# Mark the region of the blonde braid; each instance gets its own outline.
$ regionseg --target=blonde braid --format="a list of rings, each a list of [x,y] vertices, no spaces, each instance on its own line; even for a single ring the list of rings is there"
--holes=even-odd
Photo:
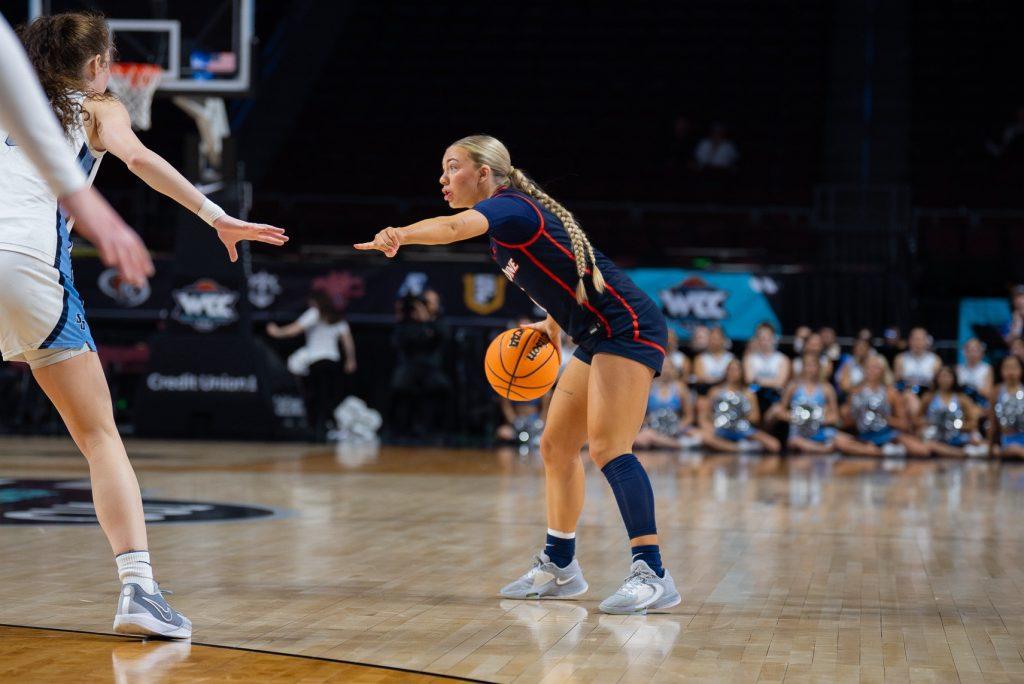
[[[576,301],[581,304],[588,301],[585,283],[588,258],[592,269],[592,281],[597,292],[602,293],[605,289],[605,281],[597,265],[594,250],[587,236],[571,212],[544,191],[519,169],[511,168],[507,178],[511,186],[524,192],[534,198],[559,219],[569,236],[579,279],[576,288]]]

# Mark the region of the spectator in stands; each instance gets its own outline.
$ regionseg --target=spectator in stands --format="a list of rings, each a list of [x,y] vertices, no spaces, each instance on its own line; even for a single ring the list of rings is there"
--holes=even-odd
[[[680,377],[674,364],[666,358],[661,375],[654,380],[650,391],[645,422],[633,445],[637,448],[667,448],[676,449],[696,446],[700,444],[700,436],[694,425],[694,411],[691,393],[685,382]]]
[[[431,288],[426,288],[422,293],[421,297],[426,307],[430,320],[437,321],[443,316],[443,308],[440,295],[437,291]]]
[[[791,364],[788,358],[777,350],[777,338],[773,326],[765,321],[757,326],[754,337],[749,344],[743,359],[744,375],[752,385],[758,399],[759,408],[763,414],[774,404],[780,400],[782,393],[790,379]]]
[[[899,353],[895,359],[894,369],[897,389],[903,392],[910,417],[914,420],[920,415],[921,409],[920,395],[926,390],[930,389],[935,376],[942,364],[941,359],[931,350],[932,338],[924,327],[914,327],[910,332],[907,351]]]
[[[989,397],[990,402],[989,417],[989,443],[994,446],[999,445],[993,451],[1004,457],[1024,458],[1024,386],[1021,381],[1024,374],[1024,362],[1014,355],[1008,355],[1002,360],[1000,367],[1001,383],[994,387]]]
[[[981,456],[987,454],[987,449],[976,430],[980,411],[977,405],[958,388],[954,368],[942,365],[936,374],[932,384],[934,389],[923,396],[924,411],[916,423],[922,438],[932,454],[944,457],[960,458],[966,455]]]
[[[852,392],[863,382],[865,364],[869,357],[876,353],[871,346],[868,340],[859,337],[854,343],[851,354],[845,357],[837,374],[838,378],[837,383],[844,398]]]
[[[818,333],[811,333],[804,342],[802,351],[800,356],[793,361],[793,375],[800,375],[802,372],[802,360],[805,355],[809,353],[814,353],[821,359],[821,370],[824,378],[830,378],[833,373],[833,362],[825,353],[824,343],[821,337]]]
[[[926,457],[930,450],[921,440],[909,433],[912,429],[902,397],[891,384],[887,360],[877,353],[868,359],[865,366],[865,380],[857,390],[851,394],[843,408],[845,421],[854,426],[856,438],[837,445],[844,454],[866,456],[905,456],[908,452],[913,456]]]
[[[688,345],[691,357],[695,359],[697,355],[707,350],[710,336],[710,329],[705,325],[696,325],[692,330]]]
[[[709,330],[707,350],[697,355],[694,364],[694,373],[697,385],[698,394],[705,394],[709,386],[719,383],[724,379],[726,368],[736,357],[726,349],[727,340],[721,326],[714,326]]]
[[[740,452],[765,450],[777,454],[781,448],[779,440],[754,426],[760,423],[760,414],[756,397],[744,380],[742,363],[734,358],[728,362],[723,382],[710,391],[706,401],[702,403],[701,432],[704,444],[714,450],[726,452]]]
[[[798,358],[803,354],[804,346],[812,333],[810,326],[800,326],[795,331],[792,344],[794,356]]]
[[[703,171],[707,170],[719,172],[735,171],[739,157],[738,151],[735,144],[729,137],[727,128],[724,124],[716,122],[712,125],[708,136],[702,139],[696,147],[695,158],[697,169]]]
[[[1009,346],[1009,354],[1015,356],[1024,362],[1024,338],[1017,338],[1012,341]]]
[[[294,322],[285,326],[279,326],[273,322],[268,323],[266,333],[276,339],[295,337],[305,332],[307,343],[288,358],[288,368],[294,374],[304,378],[303,385],[307,409],[307,417],[314,441],[326,441],[329,421],[342,398],[341,373],[342,368],[338,344],[340,339],[344,352],[345,361],[343,368],[345,374],[353,374],[357,368],[354,342],[350,327],[336,308],[330,295],[322,290],[314,290],[309,297],[309,308]]]
[[[863,339],[870,343],[869,344],[873,342],[873,335],[872,331],[868,328],[863,328],[858,331],[856,338],[859,339]]]
[[[837,340],[837,336],[834,328],[826,326],[819,329],[818,333],[821,338],[824,349],[824,355],[835,365],[840,359],[842,355],[842,350]]]
[[[685,380],[689,378],[691,373],[691,364],[689,358],[680,349],[678,335],[672,327],[669,327],[668,331],[666,351],[666,358],[670,360],[679,377]]]
[[[389,426],[399,434],[426,437],[433,428],[442,428],[441,419],[447,409],[447,401],[452,385],[444,370],[444,354],[448,336],[446,327],[431,311],[430,305],[423,297],[409,294],[400,300],[399,317],[392,334],[392,342],[397,358],[391,381],[392,396]],[[434,310],[440,311],[439,299]]]
[[[788,449],[799,452],[824,454],[847,445],[854,438],[837,430],[835,426],[839,421],[838,404],[835,392],[831,385],[822,380],[821,357],[809,352],[802,359],[802,372],[786,389],[782,401],[776,408],[781,417],[789,422]]]
[[[1015,340],[1024,336],[1024,287],[1019,286],[1014,289],[1011,300],[1011,319],[1002,330],[1004,339],[1008,346]]]
[[[971,338],[964,345],[963,350],[964,362],[955,367],[957,382],[971,399],[983,407],[987,407],[987,398],[991,390],[993,379],[993,370],[990,364],[985,361],[986,346],[976,338]]]

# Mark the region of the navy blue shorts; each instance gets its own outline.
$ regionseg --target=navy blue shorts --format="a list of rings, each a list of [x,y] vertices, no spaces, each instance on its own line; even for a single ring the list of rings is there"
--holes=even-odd
[[[600,353],[606,353],[634,360],[653,369],[656,377],[660,375],[665,357],[665,349],[667,342],[667,326],[662,314],[651,306],[639,316],[632,334],[619,335],[608,338],[592,338],[581,342],[575,352],[574,357],[589,365],[594,355]],[[632,327],[632,319],[628,323]]]

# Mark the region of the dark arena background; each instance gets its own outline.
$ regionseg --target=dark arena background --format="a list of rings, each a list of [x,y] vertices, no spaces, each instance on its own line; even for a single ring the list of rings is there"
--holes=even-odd
[[[1005,682],[1024,681],[1024,384],[1024,98],[1019,1],[893,0],[458,3],[240,0],[0,0],[0,12],[12,26],[62,11],[99,11],[109,20],[118,62],[158,65],[151,104],[139,81],[120,76],[139,139],[234,216],[287,229],[285,247],[245,243],[231,264],[213,230],[108,154],[94,184],[146,243],[157,271],[144,287],[132,287],[74,232],[73,271],[110,389],[115,422],[140,481],[156,576],[195,626],[192,642],[126,639],[109,628],[118,585],[90,490],[90,467],[26,364],[0,361],[0,681],[377,681],[458,679],[493,682]],[[492,390],[483,368],[489,343],[504,330],[545,319],[545,312],[494,263],[486,236],[450,245],[403,246],[395,258],[354,249],[381,230],[453,213],[441,195],[442,156],[453,141],[478,132],[500,138],[521,168],[574,214],[591,241],[640,288],[669,326],[667,363],[655,382],[634,450],[653,484],[662,557],[683,596],[680,605],[645,614],[605,615],[597,605],[630,575],[629,545],[612,487],[583,449],[586,495],[576,548],[591,590],[568,600],[514,600],[499,594],[543,547],[548,410],[558,387],[535,402],[511,402]],[[565,336],[563,372],[576,345]]]

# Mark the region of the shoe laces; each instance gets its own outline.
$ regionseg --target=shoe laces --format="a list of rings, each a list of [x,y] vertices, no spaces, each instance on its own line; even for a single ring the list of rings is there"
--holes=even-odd
[[[533,565],[527,573],[527,577],[533,578],[545,563],[539,555],[535,555],[533,558]]]
[[[623,588],[633,592],[640,586],[646,583],[654,574],[646,570],[637,568],[639,569],[635,570],[625,579]]]

